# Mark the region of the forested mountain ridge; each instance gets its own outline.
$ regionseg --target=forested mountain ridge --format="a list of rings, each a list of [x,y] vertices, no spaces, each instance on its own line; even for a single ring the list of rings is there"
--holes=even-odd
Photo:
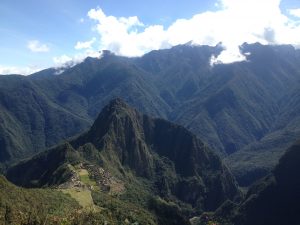
[[[218,55],[222,50],[221,45],[216,47],[183,45],[164,50],[154,51],[139,58],[129,58],[117,56],[107,51],[101,59],[88,58],[83,62],[71,68],[67,68],[59,75],[50,75],[55,71],[47,70],[27,77],[15,76],[0,76],[0,111],[1,115],[0,128],[1,162],[5,164],[23,158],[81,132],[89,127],[102,107],[115,97],[122,97],[130,104],[147,114],[168,119],[188,128],[226,159],[241,184],[246,185],[267,173],[276,163],[285,148],[294,141],[299,133],[299,107],[300,53],[291,46],[266,46],[259,44],[243,44],[240,50],[247,56],[247,61],[230,64],[218,64],[211,67],[210,60],[213,55]]]

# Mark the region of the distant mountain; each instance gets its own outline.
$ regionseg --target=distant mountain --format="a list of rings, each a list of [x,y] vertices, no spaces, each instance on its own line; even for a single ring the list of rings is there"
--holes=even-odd
[[[145,209],[155,212],[160,224],[189,224],[187,219],[193,214],[206,210],[214,210],[228,199],[237,200],[242,196],[233,177],[217,155],[206,146],[193,134],[181,126],[173,124],[162,119],[154,119],[140,113],[119,99],[115,99],[104,108],[92,126],[90,130],[69,142],[39,154],[28,161],[23,162],[9,169],[7,175],[8,179],[18,185],[29,187],[81,187],[74,181],[83,173],[75,171],[87,171],[89,179],[95,180],[95,182],[89,182],[89,189],[93,191],[98,189],[111,194],[117,193],[118,199],[142,205]],[[177,220],[177,222],[170,222],[170,220]],[[164,214],[161,210],[167,210]]]
[[[73,135],[77,133],[77,130],[81,130],[87,127],[90,122],[85,118],[81,117],[62,107],[44,94],[40,87],[33,82],[33,80],[23,76],[1,76],[0,79],[0,163],[12,162],[25,157],[35,152],[39,149],[56,144],[58,141]]]
[[[127,65],[126,60],[122,60],[115,56],[108,56],[108,58],[100,60],[96,59],[88,58],[81,64],[71,68],[61,75],[57,76],[31,76],[27,77],[21,76],[1,76],[0,79],[0,151],[0,161],[3,164],[24,158],[53,145],[66,138],[78,134],[89,127],[97,114],[108,101],[117,96],[128,96],[126,99],[145,112],[154,115],[159,115],[164,116],[165,112],[168,111],[168,107],[160,98],[157,94],[154,87],[144,77],[140,75],[138,69],[131,66]]]
[[[277,162],[286,147],[293,143],[300,134],[299,126],[300,120],[299,114],[300,51],[288,45],[278,46],[266,46],[258,44],[243,44],[240,51],[247,57],[247,61],[229,64],[209,65],[212,55],[217,56],[222,51],[221,47],[181,45],[165,50],[153,51],[141,57],[129,58],[106,54],[100,59],[88,58],[83,62],[71,68],[67,68],[59,75],[53,75],[53,70],[46,70],[28,77],[12,76],[0,76],[0,119],[0,158],[2,165],[9,164],[58,143],[64,139],[80,133],[90,126],[100,110],[113,98],[121,97],[144,113],[157,117],[161,117],[183,125],[198,136],[221,156],[225,158],[241,185],[246,186],[268,173]]]
[[[244,201],[238,205],[228,202],[222,205],[209,220],[222,221],[221,224],[250,225],[254,224],[261,225],[267,224],[278,225],[286,224],[293,225],[299,224],[300,216],[299,214],[300,210],[299,202],[300,198],[300,180],[299,176],[300,166],[300,141],[298,141],[286,151],[271,175],[265,177],[252,186],[249,190]],[[205,216],[202,217],[204,223],[205,225]]]

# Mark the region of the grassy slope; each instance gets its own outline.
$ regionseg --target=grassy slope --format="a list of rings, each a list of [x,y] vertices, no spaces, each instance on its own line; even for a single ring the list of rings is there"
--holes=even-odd
[[[57,225],[66,224],[64,225],[91,224],[89,225],[98,224],[143,224],[152,225],[157,224],[155,216],[149,212],[143,209],[138,205],[128,202],[119,200],[119,199],[104,193],[98,191],[92,192],[87,189],[77,189],[73,188],[56,190],[57,189],[28,189],[18,187],[10,183],[2,176],[0,178],[0,225],[33,225],[38,224]],[[88,184],[96,182],[90,179],[86,179]]]
[[[10,225],[28,224],[41,223],[47,219],[51,225],[50,221],[61,220],[67,217],[72,214],[75,210],[80,208],[74,199],[71,198],[57,190],[45,189],[26,189],[17,187],[9,182],[2,176],[0,178],[0,224],[12,224]]]

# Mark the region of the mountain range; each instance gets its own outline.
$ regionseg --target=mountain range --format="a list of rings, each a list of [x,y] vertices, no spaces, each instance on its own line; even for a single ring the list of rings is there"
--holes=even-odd
[[[0,224],[26,225],[45,224],[103,224],[216,225],[284,224],[297,225],[299,220],[300,185],[298,175],[299,168],[300,106],[300,51],[289,45],[279,45],[244,44],[239,48],[246,60],[229,64],[212,63],[212,58],[216,58],[223,50],[221,45],[213,46],[197,46],[189,43],[164,50],[153,51],[141,57],[130,58],[115,55],[108,51],[103,51],[100,58],[87,58],[77,65],[47,69],[28,76],[14,75],[0,76],[0,170],[5,176],[0,175]]]
[[[93,207],[93,213],[97,214],[99,208],[107,208],[98,198],[111,198],[124,204],[132,204],[145,210],[145,218],[138,224],[189,224],[189,218],[193,215],[198,215],[205,211],[212,211],[216,209],[226,200],[238,201],[243,197],[233,176],[222,162],[220,158],[193,134],[182,126],[174,124],[162,119],[154,119],[140,113],[119,99],[115,99],[105,106],[89,130],[81,135],[51,149],[38,154],[31,159],[22,162],[10,168],[6,175],[8,180],[19,186],[30,188],[49,188],[69,194],[86,210],[88,206]],[[141,221],[141,216],[134,215],[130,220]],[[120,220],[114,213],[113,218]],[[120,206],[115,206],[119,210]]]
[[[89,58],[71,68],[66,68],[57,75],[57,69],[48,69],[26,77],[17,75],[0,76],[0,160],[3,171],[8,166],[63,141],[88,129],[101,109],[113,98],[120,97],[142,112],[152,116],[164,118],[184,126],[194,133],[219,155],[223,158],[235,176],[240,185],[247,186],[269,173],[276,164],[286,148],[300,136],[299,124],[300,120],[299,113],[300,52],[290,45],[275,46],[245,43],[239,48],[248,60],[229,64],[219,64],[211,65],[211,57],[219,55],[223,48],[218,45],[214,47],[208,46],[178,45],[170,49],[153,51],[141,57],[131,58],[117,56],[107,51],[103,53],[101,58]]]

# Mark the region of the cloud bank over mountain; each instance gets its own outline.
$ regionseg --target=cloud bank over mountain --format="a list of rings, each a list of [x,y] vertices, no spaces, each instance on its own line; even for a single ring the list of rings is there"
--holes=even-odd
[[[83,12],[86,16],[80,15],[80,19],[76,18],[76,23],[84,24],[91,33],[83,37],[77,36],[71,41],[67,39],[70,43],[55,45],[53,40],[48,39],[51,43],[44,43],[45,38],[40,37],[26,41],[24,47],[32,54],[29,56],[33,58],[39,55],[39,59],[46,58],[41,65],[36,63],[37,59],[30,64],[16,65],[12,63],[0,65],[0,74],[7,74],[11,73],[28,74],[35,72],[37,67],[43,68],[51,66],[60,67],[66,64],[72,64],[80,62],[87,56],[95,57],[99,57],[99,51],[104,50],[109,50],[118,55],[133,57],[134,56],[140,56],[152,50],[165,49],[180,44],[191,43],[195,45],[207,45],[214,46],[221,43],[224,50],[220,55],[211,57],[211,64],[222,63],[229,63],[241,61],[246,59],[245,55],[241,54],[239,46],[245,42],[250,43],[259,42],[263,44],[291,44],[298,48],[300,44],[298,37],[300,33],[300,8],[294,6],[284,7],[284,0],[266,0],[262,1],[240,0],[216,0],[215,6],[200,13],[192,13],[190,17],[174,17],[173,21],[168,22],[168,25],[158,22],[149,22],[143,21],[136,15],[129,16],[124,11],[125,17],[120,16],[110,15],[100,7],[94,8],[88,8]],[[18,48],[17,53],[22,50]]]
[[[258,2],[249,0],[221,0],[216,3],[217,11],[208,11],[194,15],[191,19],[178,19],[168,27],[164,27],[161,25],[146,25],[135,16],[129,17],[115,17],[110,15],[106,15],[101,8],[91,9],[88,13],[88,18],[95,22],[94,30],[99,34],[97,42],[100,49],[108,49],[120,55],[129,56],[140,56],[150,51],[185,43],[192,41],[194,44],[214,46],[221,42],[225,50],[218,57],[213,59],[213,62],[228,63],[246,60],[239,50],[239,46],[245,42],[252,43],[259,42],[263,44],[292,44],[295,46],[300,46],[300,40],[296,37],[300,32],[300,25],[282,12],[280,8],[280,0],[267,0]],[[297,15],[297,9],[289,10],[291,15]]]

